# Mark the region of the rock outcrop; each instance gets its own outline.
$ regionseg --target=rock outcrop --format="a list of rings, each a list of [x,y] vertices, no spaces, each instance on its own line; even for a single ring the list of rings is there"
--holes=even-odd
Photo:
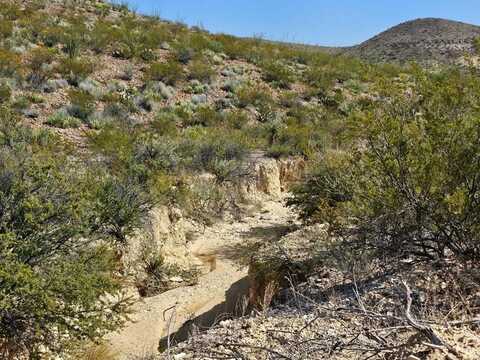
[[[144,259],[153,254],[160,254],[166,263],[175,264],[178,268],[186,270],[197,269],[201,274],[209,271],[208,266],[191,253],[188,246],[189,240],[188,234],[195,231],[196,223],[187,220],[179,209],[160,206],[151,211],[149,220],[144,229],[135,236],[131,238],[123,259],[125,267],[134,277],[143,276]],[[246,165],[251,171],[250,176],[240,180],[236,189],[243,201],[260,203],[266,200],[279,200],[293,183],[301,179],[305,170],[305,161],[299,158],[283,159],[279,160],[265,157],[261,154],[253,154],[251,158]],[[207,173],[202,178],[212,178]]]

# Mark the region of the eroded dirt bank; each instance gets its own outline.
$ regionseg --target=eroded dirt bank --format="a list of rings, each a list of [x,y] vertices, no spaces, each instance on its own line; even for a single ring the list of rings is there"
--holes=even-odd
[[[244,310],[248,289],[247,268],[245,262],[246,249],[268,238],[280,237],[294,221],[295,217],[291,210],[284,207],[283,196],[275,200],[268,200],[262,203],[261,209],[253,215],[236,222],[221,222],[198,232],[189,246],[189,251],[201,261],[209,263],[211,271],[200,278],[197,285],[177,288],[154,297],[143,299],[133,307],[132,322],[120,332],[108,338],[111,347],[123,360],[133,356],[155,353],[162,347],[167,346],[170,334],[170,341],[183,340],[193,326],[201,328],[209,326],[229,314],[240,314]]]

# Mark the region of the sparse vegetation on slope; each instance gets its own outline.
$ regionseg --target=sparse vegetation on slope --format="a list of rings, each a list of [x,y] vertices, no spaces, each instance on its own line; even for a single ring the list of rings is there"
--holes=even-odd
[[[372,65],[357,59],[253,39],[241,39],[133,13],[124,5],[113,5],[100,1],[36,0],[16,1],[2,0],[0,6],[0,308],[0,354],[6,358],[63,356],[67,358],[87,342],[98,342],[106,332],[121,327],[129,304],[117,296],[127,282],[137,284],[144,296],[156,295],[170,286],[164,277],[180,273],[194,282],[196,273],[164,263],[163,253],[152,250],[142,265],[142,277],[126,268],[124,257],[130,239],[141,234],[151,209],[160,206],[174,208],[200,226],[210,225],[224,213],[238,211],[240,199],[236,195],[236,186],[252,172],[245,166],[252,152],[277,158],[296,156],[307,161],[312,174],[295,190],[290,202],[308,223],[328,223],[329,236],[315,260],[344,270],[366,263],[395,272],[395,263],[423,261],[425,268],[438,266],[454,278],[464,273],[442,266],[448,259],[460,267],[474,266],[479,260],[477,185],[479,83],[476,69],[425,71],[416,66]],[[468,304],[444,304],[440,312],[458,320],[477,311]],[[438,307],[421,304],[434,314]]]
[[[409,21],[394,27],[357,46],[344,50],[347,54],[360,57],[368,61],[381,62],[399,62],[403,63],[413,61],[426,64],[445,63],[454,63],[466,54],[473,54],[475,39],[480,36],[480,27],[473,25],[444,19],[428,18]]]

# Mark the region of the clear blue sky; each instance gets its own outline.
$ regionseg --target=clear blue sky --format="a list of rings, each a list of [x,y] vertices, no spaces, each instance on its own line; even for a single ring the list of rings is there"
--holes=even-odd
[[[179,20],[190,25],[200,25],[212,32],[220,32],[242,36],[262,35],[268,39],[299,42],[331,46],[352,45],[361,42],[390,27],[404,21],[422,17],[441,17],[480,25],[480,0],[128,0],[132,7],[143,13],[160,15],[164,19]]]

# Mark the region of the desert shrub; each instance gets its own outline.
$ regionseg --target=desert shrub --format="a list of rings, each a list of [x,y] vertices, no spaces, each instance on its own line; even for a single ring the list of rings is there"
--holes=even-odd
[[[155,133],[161,136],[165,136],[174,137],[177,135],[178,131],[177,127],[181,121],[179,117],[170,109],[159,112],[150,126]]]
[[[52,126],[64,129],[69,128],[77,128],[81,125],[81,121],[79,119],[69,115],[68,113],[61,111],[59,111],[49,117],[45,123]]]
[[[239,109],[234,109],[236,110],[229,111],[223,114],[223,120],[226,125],[234,129],[238,129],[239,130],[243,128],[248,124],[249,120],[248,115],[243,111]]]
[[[12,77],[20,74],[18,73],[21,68],[21,61],[20,57],[16,54],[6,49],[0,48],[0,75],[7,77]]]
[[[341,152],[335,152],[331,151],[326,153],[320,162],[311,168],[304,181],[293,188],[292,193],[295,195],[288,199],[287,206],[295,207],[298,210],[300,219],[307,223],[322,222],[327,222],[333,224],[337,224],[342,221],[342,212],[338,209],[337,204],[341,202],[345,202],[352,199],[351,191],[345,178],[343,172],[347,171],[348,155]]]
[[[101,236],[92,220],[96,218],[94,194],[98,176],[69,158],[61,145],[22,127],[8,116],[8,121],[0,124],[0,142],[2,149],[0,153],[0,228],[0,271],[3,285],[0,289],[0,301],[2,310],[0,314],[0,330],[1,356],[5,358],[17,357],[40,358],[40,351],[59,356],[69,350],[76,341],[97,340],[107,332],[118,328],[122,324],[127,302],[121,301],[116,304],[98,301],[109,294],[116,294],[120,289],[120,282],[113,275],[116,265],[112,251],[98,240]],[[104,316],[105,311],[109,311],[109,317]]]
[[[126,246],[128,237],[132,235],[141,227],[146,216],[152,205],[150,197],[145,193],[144,188],[133,179],[121,180],[115,178],[105,179],[98,190],[95,197],[97,200],[96,212],[97,216],[97,223],[101,232],[111,238],[118,246]]]
[[[68,80],[71,85],[77,86],[82,81],[92,74],[95,68],[94,64],[90,60],[82,58],[77,58],[73,59],[65,58],[60,61],[57,71],[61,74]]]
[[[43,41],[44,45],[48,47],[53,47],[61,43],[62,39],[62,34],[64,30],[65,29],[61,26],[57,25],[48,25],[40,31],[39,36],[39,40]]]
[[[178,144],[167,138],[161,137],[163,138],[148,138],[136,145],[135,154],[135,160],[157,173],[162,172],[164,173],[176,171],[181,163],[180,154],[177,153],[178,149]]]
[[[356,139],[355,150],[348,158],[348,163],[327,182],[322,178],[317,177],[319,187],[309,193],[311,197],[320,195],[319,201],[327,201],[344,220],[331,230],[355,248],[378,258],[397,256],[430,261],[452,255],[463,261],[479,259],[478,221],[479,213],[476,204],[478,196],[477,177],[479,162],[478,132],[480,128],[477,111],[480,81],[474,76],[458,72],[445,72],[431,75],[417,69],[414,97],[399,96],[353,117],[350,125]],[[350,196],[331,200],[322,193],[330,183],[343,184],[335,188],[348,189]]]
[[[11,21],[2,21],[0,24],[0,38],[3,40],[8,38],[12,36],[13,32],[13,27],[14,29],[13,22]]]
[[[198,80],[205,83],[210,83],[215,74],[214,70],[210,63],[206,59],[202,58],[201,59],[197,59],[191,62],[188,66],[188,70],[189,78]]]
[[[480,38],[476,38],[474,41],[474,51],[477,53],[475,54],[480,54]]]
[[[212,225],[216,219],[222,215],[228,208],[230,204],[230,200],[228,196],[228,190],[223,186],[211,181],[203,179],[199,179],[193,183],[185,193],[184,196],[179,198],[179,204],[185,212],[186,216],[193,219],[204,226]]]
[[[92,115],[95,110],[96,106],[95,97],[87,92],[80,90],[76,90],[74,89],[69,91],[70,104],[68,107],[68,113],[72,116],[81,120],[85,121]]]
[[[37,47],[31,51],[29,60],[28,64],[30,72],[28,79],[33,86],[38,86],[42,84],[51,75],[52,71],[49,66],[54,60],[56,55],[54,50],[43,47]]]
[[[304,74],[304,79],[306,83],[313,87],[322,94],[326,94],[330,90],[332,89],[335,84],[337,80],[334,72],[328,70],[323,67],[315,66],[311,66]]]
[[[145,73],[145,80],[150,81],[161,81],[169,85],[175,85],[179,81],[183,79],[184,75],[184,71],[181,65],[171,59],[165,63],[152,63]]]
[[[78,351],[73,354],[73,359],[78,360],[117,360],[117,354],[111,350],[109,346],[101,344],[102,345],[94,345],[90,345],[86,348]]]
[[[9,101],[11,97],[11,90],[9,85],[5,83],[0,83],[0,104],[3,104]]]
[[[194,112],[192,116],[189,117],[187,121],[184,121],[184,125],[189,126],[203,126],[207,127],[210,126],[214,126],[221,123],[222,119],[220,113],[213,108],[207,105],[203,105],[198,107]]]
[[[199,272],[195,269],[186,270],[175,264],[170,264],[165,261],[163,256],[159,252],[148,249],[143,261],[144,269],[146,276],[138,281],[137,282],[137,287],[141,296],[146,297],[154,296],[178,286],[188,286],[195,285],[198,281]],[[181,283],[172,283],[171,278],[178,277],[183,280]]]
[[[111,23],[103,19],[96,22],[93,28],[90,33],[89,40],[89,45],[94,52],[99,53],[103,53],[109,50],[113,43],[120,37],[118,28],[114,27]]]
[[[294,72],[286,65],[278,61],[268,61],[262,64],[263,76],[265,81],[270,82],[276,86],[286,89],[290,88],[291,83],[294,81]]]
[[[208,172],[215,175],[217,184],[233,181],[246,174],[246,170],[243,166],[243,161],[248,153],[249,145],[248,140],[238,133],[232,133],[228,134],[224,133],[220,130],[214,131],[201,128],[192,128],[191,132],[187,134],[186,142],[180,150],[185,158],[186,166],[198,171]]]
[[[24,96],[23,96],[16,98],[11,105],[12,109],[19,111],[27,109],[30,107],[31,103],[28,97]]]
[[[107,118],[115,120],[127,121],[129,115],[128,111],[125,106],[121,103],[116,101],[107,101],[102,112],[102,117]]]
[[[230,57],[230,58],[235,59],[245,58],[251,50],[250,44],[246,41],[242,41],[234,36],[222,34],[220,35],[214,35],[214,39],[221,44],[222,51]]]
[[[257,85],[256,84],[246,83],[236,89],[235,93],[238,104],[238,106],[242,108],[246,107],[250,105],[257,106],[260,104],[272,103],[273,101],[271,93],[268,88]]]
[[[279,102],[283,107],[290,108],[297,106],[300,102],[300,97],[296,92],[292,91],[285,91],[287,92],[282,92],[280,95]]]
[[[5,19],[13,21],[18,19],[21,18],[22,14],[22,10],[19,4],[11,3],[6,3],[2,5],[1,13]]]
[[[299,124],[295,122],[288,121],[285,125],[280,127],[275,133],[270,150],[270,154],[275,157],[298,155],[309,157],[313,156],[317,152],[325,149],[324,142],[325,142],[324,135],[313,126],[309,124]]]
[[[195,50],[191,48],[184,44],[180,43],[174,50],[174,59],[181,64],[187,65],[194,57],[195,55]]]

